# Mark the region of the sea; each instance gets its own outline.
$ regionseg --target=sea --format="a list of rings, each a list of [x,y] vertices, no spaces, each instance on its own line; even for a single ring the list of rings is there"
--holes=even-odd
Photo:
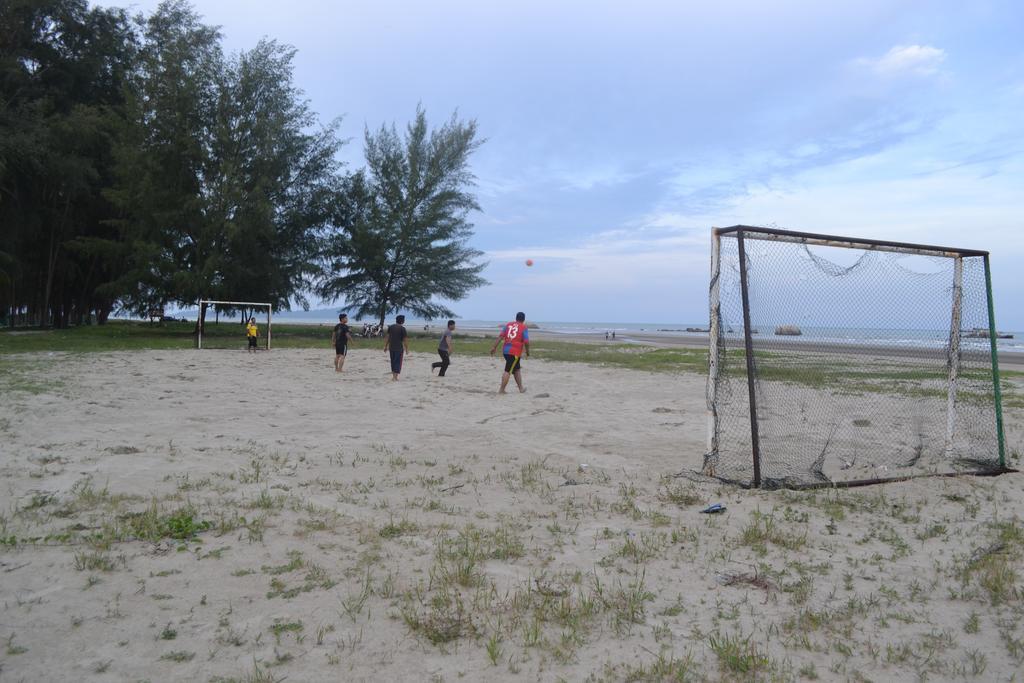
[[[761,335],[772,335],[774,340],[784,342],[791,339],[806,342],[816,341],[869,346],[886,346],[940,348],[948,342],[949,330],[903,329],[892,328],[801,326],[801,335],[797,337],[774,336],[774,327],[770,325],[759,327],[756,323],[751,326]],[[614,332],[616,341],[629,342],[637,335],[646,339],[661,337],[706,338],[708,322],[652,322],[628,323],[608,321],[601,322],[539,321],[529,320],[530,324],[543,332],[555,335],[604,337]],[[304,311],[290,311],[275,313],[273,317],[275,321],[290,323],[332,325],[337,322],[335,309]],[[508,320],[490,320],[456,319],[458,330],[478,332],[499,331]],[[1012,335],[1012,338],[997,339],[997,347],[1000,353],[1024,353],[1024,332],[999,330],[1000,334]],[[439,330],[444,327],[445,320],[421,320],[407,316],[406,327],[413,330]],[[197,313],[194,309],[173,314],[194,320]],[[358,330],[365,321],[356,321],[349,324]],[[980,343],[978,339],[967,340],[963,343]],[[222,315],[221,320],[238,319]]]

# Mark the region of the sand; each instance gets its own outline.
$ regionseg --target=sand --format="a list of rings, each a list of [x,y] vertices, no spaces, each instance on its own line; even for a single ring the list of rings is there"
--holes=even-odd
[[[178,351],[4,356],[0,381],[0,509],[1,680],[49,681],[712,680],[1015,680],[1024,664],[1024,497],[1021,477],[926,479],[848,491],[751,491],[674,474],[700,469],[705,443],[704,378],[526,360],[527,393],[496,396],[500,361],[455,356],[446,379],[430,375],[431,355],[413,354],[400,382],[392,383],[383,351],[354,349],[342,374],[333,373],[330,353],[295,349],[263,353]],[[1024,437],[1024,415],[1012,410],[1006,414],[1010,449],[1018,451]],[[721,515],[701,515],[697,511],[716,501],[728,507]],[[175,525],[144,526],[140,520],[170,519]]]

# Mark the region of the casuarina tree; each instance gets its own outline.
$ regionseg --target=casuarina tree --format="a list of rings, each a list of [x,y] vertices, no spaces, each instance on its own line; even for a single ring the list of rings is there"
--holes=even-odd
[[[288,309],[293,301],[305,306],[304,295],[318,272],[318,238],[331,218],[340,183],[336,122],[322,127],[293,79],[294,49],[269,40],[260,41],[254,49],[225,57],[217,30],[206,25],[184,0],[166,0],[143,24],[137,83],[128,107],[130,124],[119,152],[119,182],[109,194],[122,212],[117,224],[126,250],[122,275],[117,284],[124,307],[137,312],[168,302],[191,306],[201,299],[264,301]],[[203,308],[196,329],[203,325]]]
[[[339,193],[334,231],[327,237],[324,247],[325,270],[316,293],[328,300],[344,299],[357,317],[374,315],[382,325],[387,313],[402,310],[430,319],[455,315],[443,302],[460,301],[472,290],[487,283],[479,274],[486,264],[477,261],[483,253],[468,246],[473,231],[468,214],[481,209],[471,191],[475,179],[469,167],[469,158],[482,142],[478,139],[476,121],[460,121],[455,114],[440,127],[429,131],[425,111],[418,107],[415,118],[401,137],[393,125],[365,133],[366,168],[348,177],[343,191]]]
[[[111,148],[123,116],[125,78],[132,68],[135,45],[125,11],[90,8],[87,0],[5,0],[0,3],[0,306],[15,323],[63,327],[84,322],[93,312],[101,322],[113,308],[113,299],[97,290],[111,276],[105,260],[84,248],[90,240],[109,237],[113,231],[105,222],[113,213],[102,193],[110,186],[113,164]]]

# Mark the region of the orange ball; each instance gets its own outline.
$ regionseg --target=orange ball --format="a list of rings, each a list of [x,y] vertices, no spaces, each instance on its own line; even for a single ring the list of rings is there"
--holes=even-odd
[[[525,262],[526,266],[531,267],[529,266],[533,266],[533,262],[534,263],[532,259],[527,259]]]

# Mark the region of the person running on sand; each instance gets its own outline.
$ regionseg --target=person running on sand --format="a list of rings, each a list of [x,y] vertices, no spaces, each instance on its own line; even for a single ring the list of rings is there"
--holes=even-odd
[[[525,320],[525,313],[517,312],[515,321],[507,323],[489,352],[493,356],[499,344],[504,340],[503,353],[506,362],[498,394],[505,394],[510,375],[514,378],[521,394],[525,391],[521,375],[521,358],[524,351],[527,358],[530,354],[528,329]]]
[[[251,317],[246,326],[246,332],[248,343],[247,351],[250,353],[254,353],[257,351],[258,327],[255,322],[255,318]]]
[[[396,323],[389,326],[387,332],[384,348],[385,352],[390,351],[391,370],[393,377],[393,381],[398,381],[402,369],[403,359],[403,348],[405,357],[409,355],[406,327],[404,327],[405,315],[398,315],[396,318]]]
[[[339,316],[339,323],[334,328],[332,336],[332,344],[335,348],[336,356],[335,354],[334,364],[336,372],[342,372],[345,360],[346,360],[348,343],[352,338],[348,324],[348,315],[342,312]]]
[[[444,377],[446,371],[450,364],[450,357],[453,347],[453,333],[456,325],[454,320],[449,320],[447,324],[447,328],[443,333],[439,343],[437,350],[442,362],[436,362],[431,365],[432,371],[440,367],[438,377]]]

